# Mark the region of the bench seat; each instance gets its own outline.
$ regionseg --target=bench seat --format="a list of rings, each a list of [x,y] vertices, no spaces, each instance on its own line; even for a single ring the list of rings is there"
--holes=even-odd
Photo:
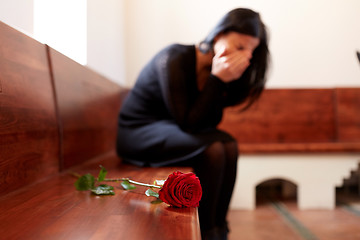
[[[99,170],[99,165],[107,166],[109,178],[128,177],[133,180],[151,184],[155,180],[164,179],[175,170],[180,170],[184,172],[190,172],[190,168],[167,167],[161,168],[140,168],[135,166],[121,164],[113,151],[102,157],[50,177],[0,198],[0,231],[2,239],[47,239],[51,240],[62,239],[129,239],[133,240],[154,239],[164,240],[173,239],[200,239],[200,234],[196,208],[173,208],[164,203],[152,204],[153,197],[147,197],[144,193],[147,188],[139,186],[134,190],[128,191],[122,190],[119,183],[111,183],[115,188],[115,196],[96,196],[87,191],[76,191],[74,185],[76,179],[70,173],[75,172],[82,174],[90,173],[96,176]]]

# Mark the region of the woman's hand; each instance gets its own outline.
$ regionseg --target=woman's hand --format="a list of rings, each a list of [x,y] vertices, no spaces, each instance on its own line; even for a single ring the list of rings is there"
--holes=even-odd
[[[225,47],[216,53],[217,54],[213,57],[212,64],[212,68],[211,73],[216,76],[224,82],[230,82],[237,79],[241,77],[244,72],[250,64],[250,61],[252,56],[251,52],[238,50],[227,54]]]

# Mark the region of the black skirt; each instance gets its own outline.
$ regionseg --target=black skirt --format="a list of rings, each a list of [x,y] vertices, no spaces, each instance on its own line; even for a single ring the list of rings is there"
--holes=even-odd
[[[217,129],[207,129],[194,134],[183,131],[177,124],[170,120],[163,120],[148,124],[143,126],[134,128],[128,127],[118,127],[117,151],[118,155],[122,157],[124,161],[141,166],[151,166],[155,167],[159,166],[163,166],[179,162],[188,160],[198,155],[204,151],[207,146],[214,142],[219,141],[225,142],[228,141],[236,141],[227,133]]]

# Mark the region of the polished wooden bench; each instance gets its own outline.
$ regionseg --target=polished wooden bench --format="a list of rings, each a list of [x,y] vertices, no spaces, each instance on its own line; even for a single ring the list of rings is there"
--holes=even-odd
[[[239,107],[230,108],[225,111],[224,120],[219,127],[232,133],[237,140],[240,152],[249,154],[257,153],[322,152],[360,152],[360,88],[329,88],[327,89],[266,89],[259,101],[252,106],[248,111],[241,112]]]
[[[329,88],[325,89],[266,89],[258,102],[245,112],[240,111],[241,106],[227,109],[219,127],[229,132],[237,139],[240,154],[239,168],[236,188],[232,204],[233,208],[240,208],[251,209],[255,208],[255,187],[266,180],[281,178],[297,185],[298,205],[301,209],[314,208],[323,208],[332,209],[335,205],[335,187],[341,185],[344,178],[350,175],[350,171],[357,168],[360,158],[360,88]]]
[[[144,195],[146,188],[140,187],[130,192],[122,190],[118,183],[114,183],[116,196],[96,196],[86,192],[75,191],[74,183],[76,179],[70,174],[74,172],[81,174],[90,173],[96,176],[99,171],[99,164],[108,170],[108,177],[112,178],[126,177],[142,182],[151,183],[155,180],[164,179],[175,170],[186,172],[193,170],[185,167],[142,168],[122,163],[115,153],[115,144],[117,115],[128,89],[121,87],[89,69],[75,62],[53,49],[0,22],[0,195],[0,235],[2,239],[200,239],[200,234],[197,209],[193,208],[178,209],[169,207],[165,204],[151,204],[152,199]]]

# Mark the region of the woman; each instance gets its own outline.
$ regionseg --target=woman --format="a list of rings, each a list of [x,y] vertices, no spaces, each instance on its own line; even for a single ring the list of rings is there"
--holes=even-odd
[[[200,45],[187,45],[173,44],[160,51],[142,70],[135,85],[124,103],[119,116],[117,148],[118,153],[125,161],[142,166],[187,165],[191,166],[200,180],[203,190],[203,195],[199,209],[200,225],[203,239],[227,239],[227,231],[226,217],[236,176],[238,154],[236,141],[228,133],[215,129],[222,117],[223,108],[239,104],[245,104],[244,109],[251,105],[260,95],[264,88],[268,57],[267,33],[258,13],[248,9],[239,8],[231,11],[225,15]]]

